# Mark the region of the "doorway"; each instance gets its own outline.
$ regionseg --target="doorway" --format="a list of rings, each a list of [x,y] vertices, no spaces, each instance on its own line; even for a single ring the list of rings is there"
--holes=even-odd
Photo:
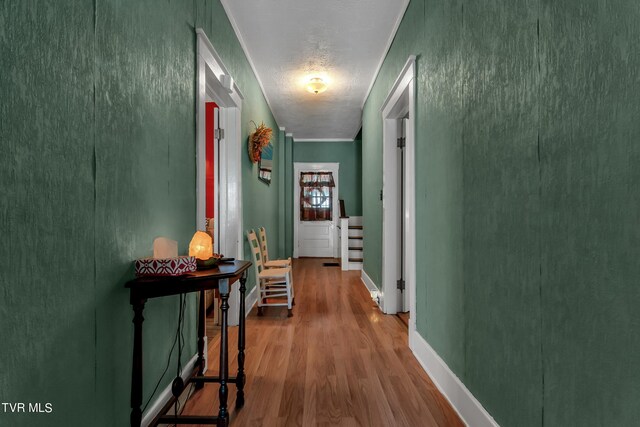
[[[203,30],[199,28],[195,30],[197,35],[196,138],[196,229],[209,231],[214,241],[214,251],[228,257],[243,258],[242,235],[241,150],[241,113],[243,96]],[[229,307],[228,317],[230,326],[238,324],[238,319],[240,296],[237,286],[233,286],[229,299]],[[198,305],[199,309],[205,308],[212,303],[213,295],[209,294]]]
[[[303,257],[313,257],[336,258],[338,249],[337,240],[337,223],[339,215],[339,163],[307,163],[295,162],[294,167],[294,249],[293,254],[294,258]]]
[[[415,56],[411,56],[397,79],[381,109],[383,126],[383,187],[382,191],[383,219],[382,257],[384,261],[382,269],[382,290],[381,305],[384,312],[388,314],[408,313],[408,331],[415,330],[415,271],[416,267],[415,248],[415,136],[414,128],[415,118]]]

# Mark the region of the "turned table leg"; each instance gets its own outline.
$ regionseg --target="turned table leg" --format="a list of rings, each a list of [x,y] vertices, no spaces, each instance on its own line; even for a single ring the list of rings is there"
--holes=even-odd
[[[227,427],[229,422],[229,414],[227,409],[228,387],[228,312],[229,306],[228,302],[229,294],[229,279],[221,279],[219,282],[219,290],[221,301],[221,333],[220,356],[220,383],[219,396],[220,404],[218,416],[218,427]]]
[[[197,362],[198,366],[198,376],[203,376],[205,368],[205,314],[206,310],[205,303],[205,292],[203,289],[199,294],[198,321],[198,338],[197,342],[198,354],[198,358]],[[195,388],[200,390],[205,384],[201,382],[197,382]]]
[[[144,320],[143,313],[145,303],[144,299],[132,301],[134,313],[133,321],[134,327],[133,360],[131,390],[131,406],[130,423],[132,427],[140,427],[142,418],[142,376],[143,372],[142,335],[142,325]]]
[[[244,386],[246,378],[244,373],[245,349],[245,321],[246,317],[245,312],[245,302],[246,284],[247,276],[245,271],[240,279],[240,296],[238,342],[238,370],[236,383],[237,387],[237,391],[236,408],[242,408],[244,404]]]

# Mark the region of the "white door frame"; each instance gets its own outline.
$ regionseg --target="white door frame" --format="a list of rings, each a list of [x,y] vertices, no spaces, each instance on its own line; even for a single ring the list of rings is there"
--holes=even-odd
[[[241,113],[243,97],[202,28],[197,28],[197,81],[196,132],[196,229],[205,230],[206,170],[205,145],[206,141],[206,130],[205,103],[211,99],[219,106],[219,125],[224,131],[224,137],[220,139],[219,149],[217,153],[219,160],[218,180],[216,190],[218,194],[218,208],[215,226],[219,231],[219,251],[226,256],[243,259],[242,231],[243,227],[242,221],[241,142]],[[239,308],[239,290],[234,286],[229,299],[229,325],[237,324]]]
[[[405,218],[404,238],[405,246],[405,292],[409,292],[409,310],[410,314],[409,331],[415,330],[415,315],[416,259],[415,236],[415,89],[416,57],[412,55],[407,61],[381,108],[381,115],[383,123],[383,215],[382,260],[395,260],[399,250],[399,241],[397,234],[399,194],[398,193],[397,131],[398,120],[408,113],[409,115],[406,125],[405,158],[404,180],[405,184],[405,203],[402,210]],[[382,265],[382,292],[381,301],[383,311],[388,314],[396,314],[399,306],[399,291],[397,290],[398,268],[395,262],[384,261]]]
[[[332,194],[333,199],[331,232],[333,236],[333,257],[338,258],[337,229],[339,214],[339,163],[318,163],[294,162],[294,192],[293,215],[294,224],[293,243],[293,257],[298,259],[299,250],[298,233],[298,229],[300,221],[300,190],[299,177],[301,172],[310,171],[327,171],[332,172],[335,185]]]

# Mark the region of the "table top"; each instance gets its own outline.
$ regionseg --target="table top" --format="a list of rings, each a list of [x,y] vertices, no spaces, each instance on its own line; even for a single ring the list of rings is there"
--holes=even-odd
[[[232,262],[220,263],[217,267],[205,270],[199,270],[195,272],[179,276],[146,276],[136,278],[127,282],[124,286],[130,289],[132,302],[134,298],[151,298],[218,288],[219,280],[237,278],[251,266],[251,261],[236,260]]]

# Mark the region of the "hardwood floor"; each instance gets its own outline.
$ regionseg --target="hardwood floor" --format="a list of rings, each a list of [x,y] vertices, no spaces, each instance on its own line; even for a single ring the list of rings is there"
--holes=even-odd
[[[397,315],[401,321],[405,326],[406,327],[408,327],[409,321],[409,312],[398,312]]]
[[[462,422],[422,369],[407,346],[407,329],[396,316],[386,316],[378,310],[360,280],[360,271],[342,272],[339,268],[322,266],[323,259],[300,259],[294,261],[294,281],[296,300],[293,318],[287,318],[287,308],[273,307],[266,308],[264,317],[257,317],[255,308],[247,319],[245,407],[240,410],[235,410],[235,386],[231,384],[229,394],[230,422],[232,426],[314,426],[319,425],[358,426],[462,426]],[[218,384],[212,384],[193,394],[183,413],[193,415],[218,414]],[[236,375],[237,328],[230,328],[230,375]],[[213,342],[209,349],[209,376],[217,372],[219,342]]]

